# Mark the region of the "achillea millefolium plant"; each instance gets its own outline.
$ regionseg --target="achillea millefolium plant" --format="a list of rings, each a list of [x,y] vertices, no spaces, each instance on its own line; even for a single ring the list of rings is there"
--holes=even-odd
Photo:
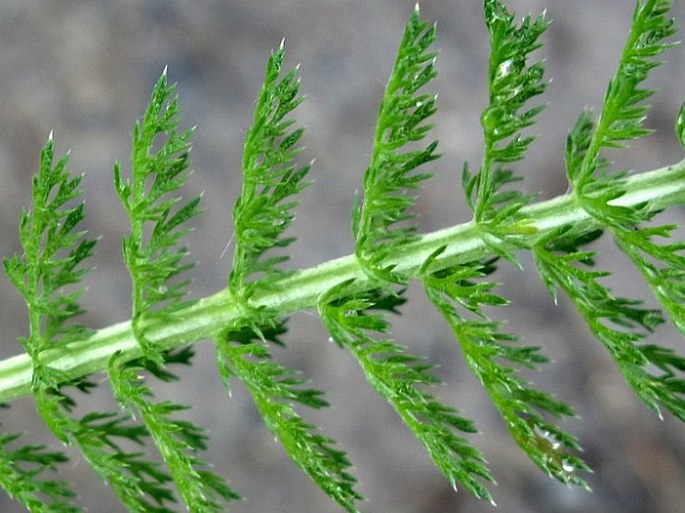
[[[78,227],[86,214],[79,182],[69,169],[68,156],[56,156],[52,134],[43,148],[33,184],[33,202],[21,215],[19,237],[24,252],[4,259],[4,270],[27,304],[29,333],[19,341],[25,353],[0,362],[0,400],[11,408],[11,400],[32,394],[39,415],[60,442],[75,447],[128,511],[163,513],[185,509],[197,513],[228,511],[240,494],[202,458],[209,435],[184,415],[187,405],[157,398],[150,381],[169,382],[178,365],[191,365],[193,342],[214,340],[218,373],[229,392],[237,381],[247,388],[262,419],[295,464],[346,512],[364,510],[351,462],[337,443],[305,417],[307,409],[328,406],[322,391],[309,388],[306,377],[271,358],[273,345],[283,345],[289,315],[304,310],[316,312],[340,350],[353,354],[372,389],[386,400],[454,488],[494,504],[491,488],[498,466],[471,442],[478,428],[472,420],[436,397],[434,364],[410,352],[390,335],[389,317],[407,307],[405,292],[416,281],[453,333],[465,361],[509,429],[514,443],[545,473],[564,484],[587,488],[581,441],[561,427],[561,420],[575,415],[572,407],[530,383],[525,373],[549,362],[540,347],[528,345],[490,316],[507,305],[494,275],[498,265],[520,265],[521,254],[530,254],[552,301],[565,294],[599,343],[606,348],[629,387],[653,412],[685,421],[685,358],[649,339],[659,325],[668,322],[685,335],[685,244],[673,236],[679,226],[658,224],[657,214],[685,202],[685,164],[681,162],[637,175],[615,170],[605,154],[651,132],[643,125],[652,91],[642,84],[673,42],[675,23],[669,18],[670,0],[638,0],[625,46],[599,112],[582,111],[568,135],[565,157],[568,193],[543,202],[517,188],[517,169],[535,138],[531,128],[546,105],[539,100],[548,85],[542,62],[531,57],[549,24],[544,15],[516,19],[501,1],[483,1],[491,48],[488,70],[488,101],[481,118],[484,147],[482,162],[463,165],[462,178],[465,200],[473,214],[471,221],[423,235],[418,233],[412,209],[422,184],[430,178],[423,165],[440,157],[437,142],[430,139],[437,94],[430,88],[436,75],[435,26],[422,19],[417,6],[408,23],[380,106],[370,160],[352,210],[353,254],[308,269],[286,270],[289,226],[295,217],[298,193],[311,184],[312,166],[298,164],[302,132],[293,114],[300,102],[298,69],[283,70],[284,44],[270,55],[252,124],[245,134],[242,190],[233,210],[234,253],[225,288],[206,298],[190,299],[186,292],[192,264],[182,240],[201,211],[200,198],[181,200],[181,190],[188,178],[191,131],[183,128],[175,90],[165,71],[154,87],[146,113],[134,126],[130,166],[114,164],[113,186],[131,223],[122,245],[123,260],[131,279],[131,320],[97,330],[81,325],[83,281],[97,243]],[[8,495],[32,512],[76,512],[97,506],[78,504],[77,489],[57,475],[68,458],[57,448],[34,445],[13,432],[0,432],[0,483]],[[595,253],[586,246],[603,235],[611,237],[635,266],[661,308],[647,308],[641,299],[616,297],[603,282],[610,272],[597,266]],[[97,385],[108,386],[119,407],[109,411],[75,412],[79,396]],[[685,146],[685,108],[676,122],[676,136]]]

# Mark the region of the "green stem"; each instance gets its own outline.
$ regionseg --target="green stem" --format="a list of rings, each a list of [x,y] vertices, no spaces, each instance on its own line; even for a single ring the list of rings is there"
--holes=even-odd
[[[282,315],[316,307],[319,297],[340,282],[354,278],[360,290],[373,285],[358,264],[354,254],[323,263],[311,268],[297,271],[269,285],[268,290],[258,290],[251,299],[254,307],[262,307]],[[205,339],[212,339],[229,327],[236,327],[247,320],[238,302],[233,300],[230,291],[226,289],[200,300],[193,305],[174,314],[175,320],[145,321],[145,332],[150,341],[162,349],[170,349]],[[124,360],[141,357],[141,349],[131,329],[131,322],[127,321],[98,330],[90,338],[43,351],[40,356],[41,362],[62,372],[70,379],[105,370],[109,359],[115,352],[120,351]],[[492,254],[492,250],[484,243],[473,221],[423,235],[405,246],[402,254],[389,258],[382,266],[395,265],[395,271],[414,276],[425,260],[439,248],[446,247],[434,264],[436,269],[481,258]],[[655,211],[678,205],[685,205],[685,160],[675,165],[635,175],[627,181],[626,194],[616,201],[617,205],[630,206],[646,203]],[[524,208],[521,213],[537,231],[526,236],[529,245],[554,230],[572,224],[586,231],[598,229],[601,225],[575,204],[573,195],[568,194]],[[30,393],[32,367],[29,355],[23,354],[0,361],[0,404]]]

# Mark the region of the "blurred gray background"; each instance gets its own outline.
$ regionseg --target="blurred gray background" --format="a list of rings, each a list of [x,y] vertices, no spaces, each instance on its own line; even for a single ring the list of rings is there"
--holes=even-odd
[[[304,161],[315,158],[314,185],[303,194],[292,233],[299,238],[291,250],[293,267],[307,267],[353,251],[348,221],[350,204],[368,161],[378,102],[414,0],[149,1],[2,0],[0,12],[0,256],[18,252],[17,217],[30,200],[30,183],[43,144],[52,130],[59,153],[71,149],[71,169],[84,173],[88,231],[101,238],[88,284],[86,325],[99,328],[128,319],[128,279],[120,257],[120,242],[128,224],[112,187],[111,170],[115,159],[127,168],[132,126],[145,107],[152,86],[166,65],[177,86],[186,127],[196,126],[189,194],[204,192],[205,211],[189,239],[196,266],[192,291],[199,297],[221,289],[230,266],[231,208],[240,188],[241,147],[269,53],[285,35],[288,66],[301,63],[303,92],[307,97],[296,117],[306,127]],[[669,416],[662,422],[632,395],[607,356],[566,300],[555,308],[540,283],[529,257],[522,258],[526,273],[503,266],[497,276],[512,305],[493,313],[529,343],[543,345],[554,363],[532,380],[574,405],[582,419],[563,424],[579,437],[595,473],[588,477],[593,493],[567,488],[542,475],[514,445],[481,388],[460,359],[456,342],[416,289],[394,328],[395,338],[437,364],[445,384],[435,392],[478,422],[482,432],[474,442],[485,451],[499,485],[492,490],[501,512],[677,513],[685,500],[685,427]],[[327,411],[306,414],[342,444],[355,466],[365,513],[477,513],[494,511],[465,493],[455,494],[384,401],[370,392],[351,356],[329,343],[315,315],[303,312],[290,320],[289,350],[275,350],[277,360],[303,371],[333,404]],[[535,129],[541,134],[523,168],[526,188],[548,198],[566,191],[562,158],[566,134],[583,106],[598,108],[627,32],[634,1],[509,0],[517,14],[545,9],[553,21],[542,51],[552,83],[545,98],[551,103]],[[264,426],[240,384],[230,400],[216,377],[211,343],[198,344],[196,363],[178,384],[158,390],[159,396],[194,404],[193,417],[211,432],[210,461],[247,500],[232,504],[231,511],[248,513],[340,511],[335,505],[292,465]],[[429,167],[436,176],[422,191],[418,206],[422,232],[469,220],[458,179],[465,158],[476,168],[482,153],[478,116],[486,101],[485,82],[488,48],[480,0],[423,0],[422,14],[438,23],[439,78],[432,87],[440,93],[434,134],[444,157]],[[655,72],[649,85],[659,88],[648,123],[660,133],[612,157],[620,168],[650,169],[676,162],[683,156],[671,129],[680,103],[685,97],[685,47],[669,52],[667,64]],[[20,298],[3,274],[0,278],[0,357],[19,353],[17,338],[25,334],[25,314]],[[91,476],[86,464],[74,453],[72,461],[61,470],[61,477],[75,481],[89,512],[120,512],[108,489]],[[618,293],[639,297],[647,293],[637,276],[610,242],[603,242],[600,263],[616,272],[612,285]],[[2,413],[3,429],[27,431],[29,437],[58,445],[42,428],[27,398]],[[665,328],[654,337],[660,342],[684,350],[683,340]],[[113,407],[104,383],[103,390],[86,407]],[[0,492],[1,513],[21,511]],[[674,209],[663,218],[682,223],[684,210]],[[685,21],[685,5],[677,0],[673,15]]]

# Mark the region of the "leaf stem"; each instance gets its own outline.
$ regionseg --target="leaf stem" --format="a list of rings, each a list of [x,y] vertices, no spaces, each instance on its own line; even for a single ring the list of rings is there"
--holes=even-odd
[[[300,270],[269,284],[267,289],[257,287],[251,301],[255,308],[263,307],[284,315],[300,310],[316,308],[320,296],[341,282],[353,279],[360,291],[373,285],[358,263],[354,255],[347,255],[308,269]],[[169,319],[144,321],[144,329],[150,341],[163,350],[214,337],[229,327],[238,327],[246,321],[244,312],[228,290],[224,289],[174,313]],[[40,355],[43,364],[60,371],[66,378],[71,379],[105,370],[112,354],[119,351],[125,361],[142,356],[141,349],[132,331],[130,320],[98,330],[89,338],[45,350]],[[446,247],[432,265],[435,270],[459,263],[484,258],[494,252],[483,240],[476,225],[472,221],[426,234],[403,247],[402,251],[388,258],[382,265],[394,265],[396,270],[414,276],[428,257],[441,247]],[[613,203],[627,207],[648,203],[650,210],[657,211],[676,205],[685,205],[685,160],[674,165],[634,175],[626,181],[626,193]],[[535,230],[524,236],[529,246],[551,231],[572,224],[586,233],[602,226],[577,204],[572,194],[566,194],[525,207],[521,211]],[[0,404],[31,393],[32,366],[29,355],[22,354],[0,361]]]

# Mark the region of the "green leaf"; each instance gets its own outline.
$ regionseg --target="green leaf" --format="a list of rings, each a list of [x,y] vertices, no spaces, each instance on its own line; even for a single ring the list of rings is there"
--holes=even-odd
[[[154,346],[145,335],[145,321],[173,318],[173,313],[193,303],[183,300],[188,281],[178,281],[178,276],[194,265],[185,261],[187,249],[179,245],[181,238],[190,231],[184,224],[199,213],[199,196],[182,205],[178,192],[189,176],[190,131],[178,132],[180,121],[178,101],[174,94],[174,86],[168,86],[166,69],[155,85],[145,116],[134,126],[131,180],[122,182],[120,167],[115,165],[115,187],[130,218],[132,231],[123,244],[124,259],[132,280],[132,329],[143,352],[143,361],[124,362],[117,353],[109,361],[109,377],[114,394],[119,403],[135,417],[139,416],[167,466],[180,495],[189,511],[200,513],[218,512],[224,510],[218,499],[230,500],[239,498],[219,476],[208,470],[208,464],[193,454],[206,449],[206,437],[202,428],[191,422],[176,419],[172,415],[189,407],[168,401],[155,402],[152,391],[141,379],[142,369],[148,369],[162,380],[175,378],[164,366],[174,356]],[[187,362],[191,355],[187,353],[182,360]]]
[[[585,320],[592,333],[609,351],[626,381],[646,404],[660,415],[660,406],[664,407],[681,420],[685,420],[685,380],[676,376],[676,371],[683,370],[682,359],[664,348],[643,344],[642,340],[664,321],[659,311],[640,307],[641,301],[615,297],[599,281],[610,273],[599,271],[587,267],[595,253],[578,250],[573,244],[576,235],[571,229],[551,235],[534,247],[537,268],[540,274],[550,290],[559,287],[565,291]],[[661,374],[651,372],[654,368],[662,370]]]
[[[545,472],[565,483],[584,485],[578,442],[557,424],[574,413],[568,405],[533,387],[524,374],[547,362],[538,347],[523,345],[488,316],[490,308],[507,304],[490,278],[499,257],[517,264],[517,252],[532,250],[545,285],[556,301],[557,288],[566,291],[595,336],[606,346],[629,385],[654,410],[666,409],[685,422],[685,356],[645,340],[663,317],[639,301],[615,297],[602,281],[609,273],[594,268],[595,252],[582,249],[607,229],[630,258],[680,331],[685,333],[685,245],[677,239],[679,226],[653,223],[660,210],[683,204],[684,162],[637,176],[611,171],[604,152],[650,132],[642,126],[651,90],[641,88],[675,30],[667,0],[637,0],[631,31],[617,71],[608,88],[596,126],[589,111],[582,112],[567,141],[565,158],[572,193],[531,206],[532,196],[517,189],[520,179],[511,167],[524,157],[534,137],[526,133],[545,105],[529,105],[546,87],[541,63],[530,60],[547,26],[544,16],[525,17],[518,25],[502,1],[484,0],[485,18],[492,49],[488,72],[488,104],[481,119],[485,143],[482,165],[474,175],[466,163],[461,177],[474,220],[419,237],[412,217],[415,195],[428,175],[417,170],[436,157],[437,142],[424,143],[436,105],[435,95],[421,92],[435,76],[434,28],[422,21],[417,8],[409,21],[380,108],[370,165],[365,173],[363,196],[352,205],[355,254],[300,271],[283,271],[284,250],[294,239],[283,235],[294,218],[295,196],[305,187],[309,167],[296,165],[302,132],[289,117],[300,102],[297,69],[282,75],[283,45],[270,56],[253,123],[246,136],[243,166],[245,182],[234,210],[236,251],[227,289],[198,302],[186,300],[187,250],[180,245],[189,221],[199,212],[199,198],[182,201],[180,190],[188,176],[190,131],[181,131],[178,101],[164,73],[156,85],[144,118],[134,127],[131,178],[124,178],[119,163],[114,168],[114,187],[131,219],[131,232],[122,246],[132,281],[132,320],[94,332],[72,322],[79,313],[85,262],[95,246],[77,227],[85,215],[77,179],[67,171],[67,156],[55,161],[52,139],[46,144],[33,186],[34,206],[22,214],[19,237],[25,253],[4,260],[5,271],[28,304],[29,334],[20,340],[26,353],[0,362],[0,398],[8,400],[32,392],[42,419],[62,443],[76,447],[129,512],[166,513],[177,510],[172,478],[188,511],[208,513],[222,511],[235,494],[198,455],[208,445],[204,430],[183,418],[187,405],[155,400],[148,379],[176,380],[168,364],[190,362],[193,351],[172,349],[205,338],[217,339],[219,372],[229,390],[233,377],[244,381],[267,425],[297,465],[347,511],[357,512],[358,491],[346,455],[297,411],[301,406],[326,407],[321,391],[307,388],[305,378],[273,361],[267,342],[280,343],[288,314],[316,306],[336,342],[355,356],[371,386],[393,406],[452,485],[459,483],[480,498],[492,500],[486,485],[492,478],[481,453],[463,435],[475,432],[474,424],[427,391],[439,382],[426,360],[410,353],[390,338],[386,312],[396,312],[411,278],[418,279],[457,337],[468,365],[482,383],[518,444]],[[74,513],[73,494],[63,482],[44,477],[66,461],[65,455],[32,445],[21,446],[15,435],[0,435],[0,486],[32,512]],[[109,358],[112,389],[125,412],[74,414],[79,403],[71,386],[86,394],[95,384],[84,377],[101,369]],[[148,436],[158,448],[164,464],[147,460]],[[685,106],[676,123],[677,138],[685,145]]]
[[[179,244],[181,238],[190,231],[184,224],[199,213],[199,196],[183,204],[178,192],[189,176],[190,131],[177,132],[180,121],[178,100],[174,95],[176,87],[168,84],[166,68],[152,91],[150,102],[143,119],[135,124],[132,138],[131,177],[124,182],[119,163],[114,166],[115,188],[130,219],[131,231],[123,243],[124,260],[130,274],[132,283],[132,325],[137,338],[147,358],[162,364],[158,353],[145,336],[143,326],[146,318],[167,316],[191,303],[183,301],[188,281],[178,281],[179,276],[194,265],[185,261],[187,249]]]
[[[350,513],[359,513],[354,502],[362,498],[354,488],[356,480],[349,472],[350,464],[344,452],[334,448],[335,441],[319,432],[316,426],[304,420],[293,407],[297,404],[318,409],[328,405],[322,398],[322,392],[301,387],[307,382],[299,377],[298,373],[272,361],[270,353],[258,334],[242,330],[236,333],[228,331],[223,340],[217,341],[218,363],[220,372],[230,393],[230,378],[235,377],[244,383],[251,395],[268,429],[276,436],[291,459],[328,495]],[[283,327],[264,332],[270,336],[283,332]]]
[[[295,403],[317,408],[327,405],[318,391],[299,388],[304,382],[293,372],[271,361],[271,356],[263,342],[269,340],[281,344],[277,337],[286,331],[283,323],[278,321],[279,315],[265,308],[254,308],[250,301],[257,287],[268,290],[271,283],[289,275],[279,267],[288,257],[264,255],[270,250],[287,247],[295,239],[282,236],[294,218],[293,210],[298,203],[291,198],[310,184],[305,179],[310,166],[298,167],[294,161],[301,149],[297,145],[303,133],[288,116],[300,104],[298,70],[292,70],[281,77],[284,54],[283,41],[278,49],[272,53],[267,64],[264,82],[257,101],[253,123],[246,135],[243,158],[243,188],[233,210],[235,241],[233,265],[228,281],[229,289],[245,316],[241,325],[233,326],[217,343],[219,371],[229,392],[231,377],[235,376],[247,386],[269,430],[276,435],[293,462],[306,472],[321,489],[349,512],[358,512],[354,502],[362,497],[354,490],[355,478],[347,471],[350,465],[344,453],[333,448],[334,440],[318,433],[315,426],[303,420],[293,407]]]
[[[663,41],[676,32],[675,21],[667,17],[671,6],[670,0],[638,0],[633,14],[633,23],[617,70],[608,87],[596,128],[589,113],[583,113],[568,139],[566,152],[567,174],[577,201],[585,211],[609,229],[621,249],[631,259],[671,318],[677,329],[685,334],[685,288],[683,284],[685,276],[685,245],[680,242],[659,243],[657,239],[670,239],[677,225],[642,226],[653,218],[657,210],[647,202],[630,208],[617,204],[625,193],[626,183],[625,173],[607,174],[608,162],[601,155],[601,149],[623,147],[625,142],[652,133],[642,126],[649,106],[643,103],[654,91],[639,86],[660,62],[653,59],[674,45]],[[650,407],[658,411],[660,403],[681,419],[685,410],[679,390],[679,380],[651,374],[645,369],[649,364],[660,368],[659,351],[646,351],[638,342],[644,338],[645,333],[617,331],[603,324],[603,319],[610,319],[615,325],[634,326],[636,322],[649,333],[656,319],[662,321],[660,313],[645,314],[650,323],[645,323],[633,307],[637,302],[613,298],[597,281],[604,273],[581,271],[571,264],[580,256],[568,246],[563,250],[564,257],[553,263],[550,255],[559,250],[550,241],[547,248],[538,254],[539,267],[550,288],[556,284],[567,290],[595,334],[610,350],[630,385]],[[677,134],[682,141],[682,110],[675,127]],[[571,231],[558,238],[571,237]]]
[[[414,192],[430,175],[416,172],[418,167],[437,158],[435,152],[438,142],[433,142],[419,150],[403,151],[408,144],[422,141],[432,127],[426,120],[436,112],[436,96],[418,92],[438,75],[435,69],[435,52],[430,52],[429,48],[435,40],[436,32],[435,26],[428,27],[427,23],[420,20],[418,4],[408,23],[380,106],[370,164],[364,175],[363,200],[353,212],[353,226],[356,243],[356,256],[365,273],[377,280],[393,283],[403,283],[407,278],[398,275],[390,268],[380,268],[379,264],[390,255],[398,251],[401,246],[415,239],[416,227],[409,222],[414,217],[410,210],[415,202]]]
[[[148,513],[172,513],[165,505],[175,501],[173,495],[167,487],[170,478],[159,464],[143,460],[144,453],[127,451],[123,447],[132,443],[142,447],[148,434],[145,427],[130,423],[128,416],[124,414],[94,412],[87,414],[79,420],[72,419],[70,403],[63,395],[42,389],[36,397],[38,410],[48,426],[63,442],[75,445],[100,478],[107,482],[121,502],[132,512]]]
[[[491,321],[482,308],[502,306],[508,303],[504,298],[494,293],[495,284],[482,279],[494,270],[490,264],[475,262],[455,266],[435,272],[427,271],[444,247],[426,261],[422,270],[422,278],[427,296],[447,321],[461,347],[466,362],[485,389],[504,420],[515,441],[537,465],[549,475],[564,483],[588,487],[579,473],[588,470],[588,466],[577,454],[580,448],[575,438],[550,421],[550,417],[561,418],[576,415],[569,406],[546,393],[532,388],[530,382],[520,375],[522,369],[537,370],[538,366],[549,361],[539,353],[540,347],[515,345],[518,337],[500,331],[499,323]]]
[[[604,166],[599,152],[604,148],[619,148],[624,146],[626,141],[637,139],[652,132],[642,126],[648,107],[642,103],[655,92],[652,90],[639,87],[647,78],[651,70],[658,66],[661,62],[653,60],[675,44],[662,42],[677,31],[675,21],[667,17],[672,4],[670,0],[637,0],[636,3],[630,32],[622,53],[618,68],[611,80],[605,95],[597,126],[587,146],[581,165],[573,166],[569,171],[569,179],[577,194],[582,196],[586,187],[592,184],[594,174]]]
[[[483,482],[494,481],[479,450],[455,432],[474,433],[478,431],[471,421],[459,415],[457,410],[441,403],[431,394],[422,389],[426,386],[434,386],[441,381],[431,371],[433,366],[425,362],[423,358],[409,354],[401,347],[385,336],[379,339],[373,337],[372,332],[387,333],[390,327],[382,314],[368,311],[378,309],[394,311],[404,300],[398,294],[386,294],[379,290],[351,295],[345,291],[353,282],[346,281],[333,288],[320,299],[319,310],[322,320],[335,342],[350,351],[358,361],[369,383],[392,407],[425,448],[437,467],[456,490],[458,484],[463,486],[478,498],[494,502]]]
[[[81,510],[73,504],[74,494],[66,483],[62,481],[41,479],[40,475],[47,471],[52,472],[57,472],[57,465],[69,461],[63,453],[46,451],[45,447],[41,445],[25,445],[18,448],[8,448],[21,437],[17,434],[0,434],[0,484],[10,497],[20,503],[29,511],[33,513],[77,513]]]
[[[25,299],[29,314],[30,336],[21,340],[32,360],[33,370],[32,386],[38,411],[46,424],[63,443],[77,446],[96,473],[110,484],[114,492],[132,511],[165,513],[169,511],[161,505],[171,497],[163,484],[169,479],[153,464],[140,460],[140,454],[123,452],[114,438],[126,438],[137,443],[146,431],[142,427],[125,425],[126,417],[108,413],[91,413],[79,420],[72,419],[71,410],[75,402],[61,391],[64,386],[73,384],[85,392],[91,386],[81,380],[70,383],[56,370],[42,363],[40,357],[42,352],[57,344],[64,344],[89,332],[82,326],[64,326],[65,322],[82,312],[77,301],[83,291],[79,289],[68,292],[67,287],[78,283],[88,270],[78,266],[91,254],[95,242],[83,239],[84,232],[73,231],[83,217],[83,203],[74,207],[68,206],[79,198],[79,178],[72,179],[67,168],[67,158],[63,157],[53,166],[54,144],[51,137],[41,153],[40,169],[33,181],[33,212],[25,211],[22,217],[20,233],[24,254],[5,261],[5,267],[11,279]],[[11,470],[16,477],[22,477],[18,466]],[[51,464],[60,462],[60,458],[54,457]],[[150,498],[158,505],[152,508]]]
[[[297,204],[292,198],[310,183],[304,180],[311,166],[297,167],[293,160],[301,150],[297,145],[304,130],[292,128],[295,122],[287,116],[300,104],[298,70],[294,69],[281,78],[281,71],[285,54],[283,42],[277,51],[272,53],[267,65],[264,82],[258,98],[253,123],[246,135],[243,158],[243,184],[241,194],[234,207],[233,218],[236,244],[232,269],[229,279],[229,288],[234,295],[245,301],[253,294],[255,284],[251,282],[258,276],[263,287],[284,273],[277,267],[288,259],[284,256],[263,257],[269,249],[287,247],[295,239],[284,238],[283,234],[294,218],[293,210]]]
[[[208,464],[196,456],[197,451],[206,450],[207,436],[202,428],[189,421],[177,419],[173,415],[188,409],[188,406],[177,404],[170,401],[154,402],[152,390],[146,385],[143,377],[145,368],[134,363],[119,363],[115,357],[111,360],[108,373],[116,399],[134,415],[139,413],[165,462],[182,498],[188,510],[194,513],[208,513],[225,511],[218,499],[233,500],[240,497],[225,484],[223,479],[211,471]],[[156,375],[166,381],[175,377],[165,371]]]
[[[573,183],[581,171],[583,165],[588,153],[592,140],[595,128],[592,112],[585,108],[581,113],[567,138],[565,153],[565,160],[567,175],[570,183]],[[603,159],[596,163],[596,169],[604,171],[610,165]]]
[[[78,189],[82,177],[72,178],[67,167],[68,159],[66,155],[54,163],[54,143],[51,135],[41,153],[39,170],[33,180],[33,208],[22,212],[20,227],[20,238],[24,253],[3,261],[5,271],[26,302],[29,313],[29,337],[21,339],[25,350],[31,357],[35,367],[39,367],[38,354],[54,343],[65,342],[88,334],[82,326],[65,326],[66,321],[83,312],[77,301],[84,291],[77,286],[90,269],[80,266],[91,254],[96,241],[83,238],[86,232],[74,230],[84,216],[84,203],[76,203],[82,192]]]
[[[678,227],[677,225],[662,225],[631,229],[613,229],[612,232],[619,246],[630,258],[636,266],[650,287],[655,296],[667,312],[676,328],[685,335],[685,242],[681,241],[659,243],[658,240],[672,241],[673,233]]]
[[[516,25],[514,18],[503,3],[496,0],[485,0],[485,21],[489,32],[491,49],[488,73],[489,102],[481,116],[484,140],[484,154],[480,170],[475,174],[471,174],[468,164],[464,166],[462,178],[467,200],[474,213],[474,218],[483,233],[484,241],[501,256],[515,263],[516,259],[513,252],[522,247],[522,235],[532,230],[525,220],[516,214],[535,197],[516,190],[507,190],[507,186],[520,180],[507,165],[523,159],[528,148],[536,137],[523,135],[523,130],[533,124],[546,105],[527,107],[528,103],[546,89],[542,62],[527,63],[531,53],[541,46],[539,39],[549,25],[542,14],[533,19],[530,15],[524,17],[520,25]]]
[[[647,203],[633,208],[622,207],[614,203],[625,193],[625,176],[621,172],[610,175],[603,174],[586,183],[584,191],[586,195],[579,200],[586,211],[609,228],[622,251],[631,259],[644,278],[678,330],[685,334],[685,289],[683,284],[685,276],[685,257],[683,253],[685,246],[682,242],[668,242],[672,237],[672,232],[678,228],[676,225],[648,226],[639,226],[649,221],[658,212]],[[588,114],[584,113],[569,136],[566,154],[568,174],[571,181],[576,175],[586,157],[592,141],[593,123]],[[682,134],[682,111],[675,126],[679,138]],[[604,169],[608,167],[608,163],[599,157],[596,169]],[[662,245],[659,240],[666,241]]]

